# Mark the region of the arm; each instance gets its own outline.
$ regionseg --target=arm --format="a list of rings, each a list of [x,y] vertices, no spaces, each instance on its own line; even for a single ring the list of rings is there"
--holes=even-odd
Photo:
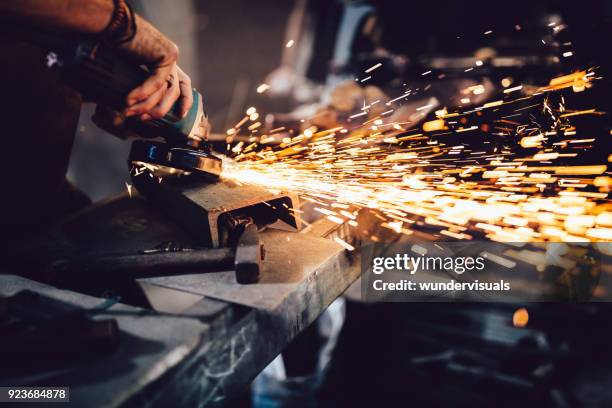
[[[136,31],[130,41],[119,43],[115,46],[125,53],[136,62],[150,67],[151,75],[147,80],[128,95],[124,112],[126,116],[139,116],[143,120],[163,117],[172,107],[177,100],[181,100],[181,115],[186,115],[192,105],[191,80],[177,65],[179,53],[177,46],[143,18],[134,13]],[[29,21],[61,30],[78,32],[86,34],[103,34],[114,18],[116,6],[121,5],[122,1],[104,0],[1,0],[0,5],[0,15]]]
[[[87,33],[101,33],[109,23],[114,10],[114,4],[112,0],[88,0],[84,1],[74,0],[2,0],[0,4],[0,14],[19,18],[65,30]]]

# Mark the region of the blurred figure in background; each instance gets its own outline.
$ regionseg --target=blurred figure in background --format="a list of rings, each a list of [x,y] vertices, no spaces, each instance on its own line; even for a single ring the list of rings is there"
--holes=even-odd
[[[339,124],[350,126],[346,119],[376,101],[383,102],[407,92],[409,96],[391,118],[398,122],[418,122],[437,109],[476,106],[490,99],[514,83],[529,83],[540,84],[579,65],[588,67],[595,64],[602,51],[597,45],[596,38],[606,38],[610,32],[610,2],[596,1],[577,12],[571,2],[533,1],[519,0],[503,7],[484,0],[460,3],[451,1],[410,3],[400,3],[390,0],[341,0],[323,2],[302,0],[298,2],[285,39],[295,45],[285,50],[282,66],[272,73],[266,81],[271,85],[270,96],[290,94],[294,102],[294,110],[288,114],[283,113],[269,116],[268,128],[284,126],[305,128],[312,125],[323,128],[331,128]],[[384,110],[372,108],[369,118],[380,115]],[[431,108],[415,113],[415,108],[425,104]],[[579,50],[570,58],[565,57],[567,51]]]

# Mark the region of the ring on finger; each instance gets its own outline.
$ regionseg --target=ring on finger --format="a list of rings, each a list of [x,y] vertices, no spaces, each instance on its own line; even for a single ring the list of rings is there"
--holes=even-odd
[[[174,79],[175,79],[173,74],[169,74],[168,78],[166,79],[167,87],[170,88],[174,85]]]

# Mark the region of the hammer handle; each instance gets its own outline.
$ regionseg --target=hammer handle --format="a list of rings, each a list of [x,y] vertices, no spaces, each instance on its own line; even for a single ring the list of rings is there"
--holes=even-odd
[[[110,277],[112,276],[133,279],[155,276],[165,276],[184,273],[189,271],[198,272],[229,271],[234,269],[235,254],[231,248],[222,248],[218,249],[211,249],[180,252],[163,252],[159,253],[117,256],[112,256],[81,260],[63,260],[52,263],[47,270],[51,277],[63,278],[79,275],[83,278],[93,274],[99,276],[103,274]]]

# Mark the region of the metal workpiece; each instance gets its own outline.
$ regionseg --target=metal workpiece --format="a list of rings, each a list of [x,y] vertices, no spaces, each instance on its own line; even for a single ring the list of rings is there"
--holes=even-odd
[[[196,176],[178,176],[159,179],[148,172],[142,172],[132,177],[135,187],[171,219],[193,235],[199,245],[215,248],[227,246],[229,238],[228,230],[225,226],[223,216],[229,214],[233,216],[251,218],[259,228],[275,225],[296,231],[301,228],[301,221],[296,209],[300,209],[297,195],[292,193],[272,193],[261,187],[241,184],[222,178],[214,182],[209,182]]]

